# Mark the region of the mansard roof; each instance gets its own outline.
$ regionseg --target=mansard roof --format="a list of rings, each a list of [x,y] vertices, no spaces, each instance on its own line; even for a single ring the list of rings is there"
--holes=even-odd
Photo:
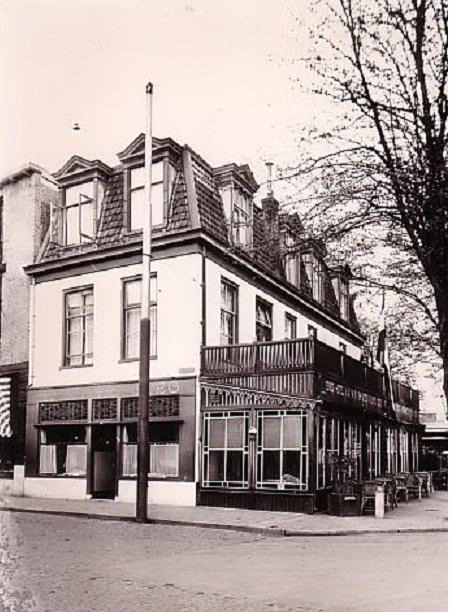
[[[260,206],[253,202],[253,240],[251,248],[240,248],[230,242],[230,231],[219,190],[220,178],[231,172],[253,189],[257,184],[248,165],[229,164],[214,169],[196,152],[186,145],[182,146],[169,138],[154,138],[152,151],[163,154],[168,151],[175,171],[174,187],[169,205],[167,224],[163,227],[154,228],[154,236],[175,235],[190,229],[199,229],[222,246],[225,254],[231,250],[266,275],[284,284],[317,307],[317,303],[313,299],[304,264],[300,258],[300,288],[287,283],[284,262],[286,250],[283,234],[288,232],[297,237],[299,249],[315,247],[321,257],[326,254],[321,245],[305,240],[302,222],[297,213],[280,212],[275,232]],[[58,244],[57,236],[61,233],[59,225],[62,221],[61,215],[57,215],[51,224],[52,236],[47,235],[47,244],[42,246],[40,262],[53,261],[121,246],[139,245],[142,239],[142,232],[128,232],[124,224],[125,196],[125,170],[129,163],[143,161],[145,141],[145,137],[142,133],[118,154],[121,163],[113,169],[98,160],[91,161],[75,155],[54,175],[63,187],[68,184],[69,177],[77,176],[94,169],[102,172],[102,179],[105,187],[95,242],[68,246]],[[340,318],[338,302],[331,281],[333,272],[324,263],[324,300],[320,307],[335,318]],[[351,306],[349,322],[343,322],[360,334],[355,314]]]

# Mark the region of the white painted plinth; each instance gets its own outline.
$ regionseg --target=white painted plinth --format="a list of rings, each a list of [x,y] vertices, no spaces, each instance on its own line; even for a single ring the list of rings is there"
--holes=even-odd
[[[28,497],[36,497],[58,499],[71,499],[82,500],[86,498],[86,479],[82,478],[26,478],[24,486],[24,495]]]
[[[24,496],[24,482],[25,478],[24,474],[25,466],[23,465],[15,465],[13,475],[13,496]]]
[[[196,486],[194,482],[154,481],[150,481],[148,487],[148,502],[151,504],[173,505],[180,506],[196,506]],[[119,480],[119,492],[117,500],[121,502],[135,503],[136,499],[136,481],[132,480]]]

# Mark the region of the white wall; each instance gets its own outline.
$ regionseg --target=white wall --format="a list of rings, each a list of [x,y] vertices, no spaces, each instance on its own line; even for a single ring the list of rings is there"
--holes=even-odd
[[[273,304],[273,340],[285,340],[285,312],[297,317],[297,337],[305,339],[308,335],[308,325],[313,325],[318,331],[318,339],[339,350],[339,343],[344,342],[347,348],[347,354],[359,360],[361,351],[359,347],[350,343],[348,339],[340,336],[338,332],[333,332],[316,322],[308,318],[303,314],[289,307],[279,300],[274,299],[271,295],[263,291],[242,278],[223,268],[211,260],[207,260],[206,273],[207,296],[206,301],[207,323],[207,345],[220,345],[220,322],[221,278],[223,277],[235,283],[239,288],[239,343],[253,343],[256,339],[256,310],[255,305],[257,295]]]
[[[34,342],[30,382],[33,387],[84,384],[90,383],[134,380],[138,379],[138,362],[121,362],[121,279],[141,273],[141,266],[136,264],[103,271],[94,272],[72,277],[39,283],[35,287]],[[160,378],[198,372],[199,364],[199,349],[201,341],[201,255],[194,254],[154,261],[152,269],[158,276],[157,318],[158,336],[157,358],[151,361],[151,378]],[[93,366],[62,368],[63,339],[63,290],[92,284],[94,289]]]
[[[25,497],[34,497],[58,499],[86,499],[86,481],[84,478],[80,479],[70,478],[25,478],[24,493]]]
[[[196,484],[193,482],[182,482],[174,481],[170,482],[158,481],[150,481],[148,488],[148,504],[157,504],[181,506],[196,506]],[[119,488],[117,501],[122,502],[135,503],[136,499],[136,480],[119,480]]]

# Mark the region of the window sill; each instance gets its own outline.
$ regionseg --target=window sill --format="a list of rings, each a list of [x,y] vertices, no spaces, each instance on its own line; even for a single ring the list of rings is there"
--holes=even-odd
[[[126,359],[121,359],[117,362],[120,364],[125,363],[137,363],[140,361],[139,358],[130,358]],[[150,356],[150,358],[149,359],[153,361],[156,360],[157,360],[157,356]]]
[[[78,369],[81,368],[88,368],[93,367],[94,364],[92,362],[91,364],[87,364],[71,365],[64,365],[59,367],[59,370]]]
[[[44,478],[59,478],[70,479],[85,479],[88,477],[85,475],[77,475],[57,474],[37,474],[37,475],[33,477]]]

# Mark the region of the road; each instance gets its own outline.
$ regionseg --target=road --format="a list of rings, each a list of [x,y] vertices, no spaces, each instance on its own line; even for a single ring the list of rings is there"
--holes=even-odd
[[[147,525],[28,513],[0,512],[1,530],[1,554],[0,599],[4,612],[123,612],[127,611],[266,612],[362,612],[442,612],[446,610],[447,538],[445,533],[399,534],[380,534],[336,537],[278,538],[229,531],[164,525]]]

